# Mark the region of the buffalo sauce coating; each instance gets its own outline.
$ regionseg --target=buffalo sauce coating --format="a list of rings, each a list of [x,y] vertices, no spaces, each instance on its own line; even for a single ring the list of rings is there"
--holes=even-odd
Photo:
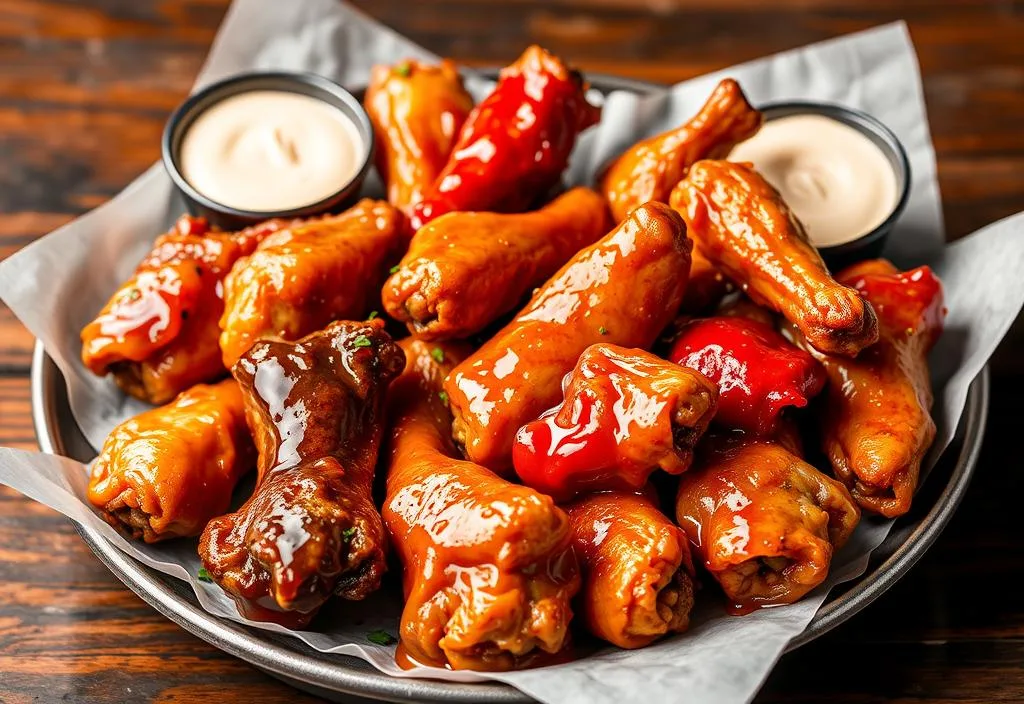
[[[481,211],[514,212],[522,210],[557,184],[566,167],[578,133],[598,122],[601,110],[586,101],[586,85],[579,73],[569,68],[557,57],[536,46],[531,46],[511,65],[502,70],[494,91],[473,109],[465,123],[448,161],[436,180],[413,210],[412,223],[415,230],[445,213],[457,211]]]
[[[672,193],[671,203],[683,216],[696,247],[756,302],[780,313],[803,333],[811,345],[824,352],[853,356],[878,339],[878,327],[874,311],[855,291],[834,281],[816,249],[809,242],[803,228],[774,188],[749,165],[705,159],[694,165]]]
[[[722,587],[737,614],[762,606],[795,602],[822,582],[826,578],[834,550],[843,545],[859,521],[859,511],[845,487],[794,455],[782,442],[734,434],[707,438],[692,469],[682,476],[677,496],[676,519],[687,535],[695,553]]]
[[[415,235],[397,270],[384,285],[383,305],[391,316],[406,323],[411,331],[427,339],[459,339],[478,332],[500,316],[514,309],[534,287],[544,282],[581,248],[591,244],[607,233],[611,226],[604,198],[589,188],[575,188],[563,194],[539,210],[520,214],[476,213],[449,213],[421,228]]]
[[[719,387],[720,401],[715,423],[723,427],[767,435],[774,431],[783,410],[787,407],[803,407],[824,388],[826,378],[823,367],[807,353],[791,344],[773,328],[760,321],[733,315],[696,320],[684,325],[678,334],[668,358],[679,365],[699,371]]]
[[[332,593],[347,599],[361,599],[378,587],[385,565],[383,524],[370,495],[383,422],[382,409],[384,390],[403,365],[404,355],[383,330],[381,320],[364,323],[338,322],[295,343],[272,341],[257,342],[232,370],[244,393],[247,419],[259,450],[259,474],[253,495],[239,510],[211,521],[201,537],[199,549],[205,568],[250,617],[303,626]]]
[[[94,374],[101,375],[111,371],[119,385],[129,394],[155,404],[165,403],[194,384],[214,379],[226,373],[218,347],[218,320],[224,307],[222,281],[238,259],[252,252],[261,241],[284,226],[284,221],[272,220],[236,233],[212,232],[204,219],[182,216],[171,231],[159,237],[132,277],[112,297],[97,317],[82,330],[82,361]]]
[[[856,264],[837,275],[837,279],[859,291],[877,311],[880,325],[880,341],[853,359],[816,353],[826,369],[830,381],[822,424],[822,446],[836,473],[864,509],[892,518],[907,512],[917,485],[921,462],[935,436],[935,425],[931,417],[932,392],[927,361],[928,353],[941,332],[945,313],[941,283],[926,265],[903,273],[882,259]]]
[[[635,206],[651,201],[668,202],[672,190],[696,161],[708,158],[723,158],[740,142],[756,134],[763,123],[764,116],[749,104],[738,83],[732,79],[724,79],[719,83],[698,114],[681,126],[637,143],[620,156],[608,167],[601,180],[601,189],[608,201],[616,221],[622,221]]]
[[[648,348],[676,312],[686,287],[691,248],[682,220],[666,206],[652,202],[638,208],[610,234],[576,254],[557,274],[541,287],[517,317],[453,370],[444,383],[455,416],[454,435],[471,460],[501,473],[510,469],[512,444],[518,428],[559,402],[561,378],[572,369],[581,353],[592,344],[604,342],[630,347]]]
[[[387,187],[388,201],[395,207],[407,213],[423,196],[446,163],[462,126],[473,106],[473,100],[465,89],[456,65],[447,59],[434,66],[407,59],[393,66],[378,65],[373,68],[364,101],[377,138],[376,165]]]
[[[450,437],[451,418],[441,395],[441,381],[464,351],[452,345],[436,346],[411,338],[402,342],[407,358],[406,369],[389,390],[388,414],[391,421],[386,498],[382,512],[393,544],[404,566],[403,580],[406,599],[400,630],[403,656],[419,663],[446,666],[456,669],[505,670],[535,663],[537,653],[559,653],[567,643],[571,600],[581,585],[570,542],[568,518],[549,497],[502,479],[481,466],[459,459]]]
[[[388,261],[402,241],[402,215],[386,202],[364,199],[342,214],[297,222],[264,240],[252,255],[239,261],[225,280],[224,311],[220,321],[220,343],[224,364],[229,368],[256,340],[271,337],[294,340],[319,329],[334,320],[357,319],[367,314],[373,304],[376,288],[383,279]]]
[[[584,573],[581,595],[582,615],[588,629],[595,635],[619,647],[642,648],[664,634],[682,632],[687,629],[694,598],[693,567],[685,533],[660,512],[653,500],[641,493],[619,492],[600,492],[585,496],[565,506],[570,518],[574,547]]]
[[[571,499],[576,493],[606,489],[641,489],[657,467],[675,475],[689,468],[694,446],[707,428],[717,408],[718,392],[716,386],[699,372],[678,366],[645,351],[601,343],[585,349],[572,373],[565,378],[564,402],[519,429],[513,449],[513,464],[522,482],[560,501]]]
[[[103,512],[111,523],[150,543],[174,537],[198,536],[210,519],[227,511],[236,482],[255,465],[256,453],[245,419],[242,397],[237,383],[231,378],[212,385],[197,385],[177,397],[173,403],[147,411],[118,425],[108,436],[98,457],[92,466],[88,490],[88,500]]]

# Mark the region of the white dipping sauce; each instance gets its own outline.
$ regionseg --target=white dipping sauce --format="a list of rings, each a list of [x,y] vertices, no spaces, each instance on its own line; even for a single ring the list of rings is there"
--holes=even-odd
[[[356,175],[364,160],[366,148],[353,121],[339,109],[314,97],[286,91],[264,90],[236,94],[212,105],[197,117],[183,137],[179,155],[181,174],[196,190],[219,204],[238,209],[261,212],[287,210],[313,204],[338,192]]]
[[[893,210],[897,201],[897,179],[892,167],[883,152],[865,135],[844,123],[821,115],[804,114],[784,117],[768,121],[754,137],[738,145],[729,156],[730,161],[752,162],[757,170],[777,189],[797,217],[804,225],[813,244],[817,246],[832,246],[851,241],[871,231],[885,220]]]

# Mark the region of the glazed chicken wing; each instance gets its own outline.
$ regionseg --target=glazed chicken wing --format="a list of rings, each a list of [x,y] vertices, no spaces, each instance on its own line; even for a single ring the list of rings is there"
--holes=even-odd
[[[691,246],[682,220],[669,207],[652,202],[638,208],[614,230],[593,245],[582,250],[536,292],[527,306],[487,343],[453,370],[444,385],[455,416],[454,434],[471,460],[502,473],[511,467],[512,442],[519,428],[559,402],[561,378],[572,369],[582,351],[598,341],[646,349],[674,315],[686,288]]]
[[[406,213],[421,200],[426,189],[431,186],[447,161],[460,130],[473,105],[472,98],[465,89],[455,64],[447,59],[434,66],[412,60],[405,60],[393,66],[374,66],[364,101],[376,135],[376,165],[387,187],[388,201],[395,207]]]
[[[420,340],[402,341],[407,355],[406,371],[390,388],[388,410],[392,423],[386,499],[382,513],[404,569],[405,604],[400,630],[402,644],[413,661],[461,669],[506,670],[528,663],[536,652],[559,652],[567,642],[571,599],[579,589],[580,581],[570,541],[568,518],[547,496],[503,480],[481,466],[459,459],[450,437],[451,416],[441,398],[441,381],[457,360],[456,347],[434,347]]]
[[[519,214],[474,213],[468,212],[450,213],[428,224],[416,233],[398,269],[384,285],[382,304],[391,316],[406,323],[410,330],[428,339],[463,338],[479,331],[499,317],[515,308],[529,291],[546,280],[576,252],[606,234],[611,226],[603,198],[589,188],[576,188],[562,195],[538,211]]]
[[[586,101],[586,84],[579,73],[539,46],[531,46],[511,65],[502,70],[494,91],[473,109],[465,123],[447,163],[419,203],[413,208],[412,223],[415,230],[447,212],[464,211],[518,212],[524,210],[558,183],[566,167],[578,134],[598,121],[601,110]]]
[[[237,262],[224,283],[225,309],[220,321],[220,344],[224,365],[230,368],[256,341],[265,338],[297,339],[321,328],[334,320],[360,318],[368,313],[387,264],[402,241],[402,219],[400,213],[387,203],[365,199],[344,213],[295,223],[263,241],[252,255]]]
[[[181,394],[170,404],[147,411],[122,423],[111,432],[91,470],[87,497],[112,524],[149,543],[171,538],[197,536],[209,520],[228,509],[233,489],[240,478],[255,466],[256,452],[245,418],[241,393],[235,380],[227,379],[213,385],[198,385]]]
[[[213,380],[226,374],[218,344],[218,321],[224,306],[221,287],[223,279],[238,259],[252,252],[261,241],[285,225],[284,221],[273,220],[237,233],[211,231],[205,220],[183,216],[170,231],[157,239],[152,250],[129,280],[117,291],[94,321],[90,322],[81,332],[83,364],[97,375],[112,373],[116,382],[128,394],[155,404],[165,403],[194,384]]]
[[[856,289],[877,311],[880,328],[880,341],[860,353],[855,359],[821,354],[808,347],[824,365],[830,381],[821,425],[823,445],[838,478],[847,485],[862,508],[891,518],[908,512],[917,484],[921,463],[935,436],[935,425],[929,413],[933,400],[927,360],[928,353],[941,332],[945,313],[941,284],[927,266],[901,273],[886,260],[873,260],[854,265],[837,275],[837,280]]]
[[[706,312],[717,304],[733,290],[732,282],[695,246],[692,252],[692,259],[688,287],[680,310],[684,313],[699,314]]]
[[[824,352],[852,356],[878,339],[878,325],[873,311],[857,292],[834,281],[816,249],[810,244],[802,226],[773,187],[749,165],[706,159],[694,165],[672,193],[671,203],[685,218],[690,235],[705,256],[741,286],[755,301],[780,313],[798,328],[815,348]]]
[[[333,593],[347,599],[361,599],[377,588],[385,568],[383,523],[370,495],[383,426],[382,407],[386,386],[402,370],[404,355],[383,330],[382,320],[363,323],[341,321],[296,342],[262,341],[253,345],[232,370],[244,394],[246,416],[259,450],[257,485],[251,498],[237,511],[212,520],[201,536],[199,551],[205,568],[249,618],[274,621],[291,626],[303,626]]]
[[[579,601],[586,626],[595,635],[621,648],[639,648],[649,644],[662,635],[686,631],[694,601],[693,567],[685,533],[660,512],[652,499],[639,493],[617,492],[600,492],[579,498],[565,507],[570,517],[574,548],[584,575]]]
[[[724,79],[718,85],[698,114],[682,126],[637,143],[611,163],[601,178],[601,189],[608,201],[614,218],[618,222],[625,218],[633,208],[650,201],[668,202],[672,190],[693,164],[702,159],[726,157],[735,145],[757,133],[763,122],[763,115],[749,104],[738,83],[732,79]]]
[[[827,576],[833,552],[845,543],[859,520],[859,511],[846,488],[791,453],[792,444],[768,439],[758,440],[736,434],[709,438],[698,450],[698,460],[692,469],[681,477],[676,506],[678,524],[685,530],[695,553],[726,592],[734,611],[742,613],[761,606],[792,603],[819,585]]]
[[[601,343],[585,349],[574,369],[564,380],[564,402],[519,429],[513,449],[513,463],[522,482],[563,502],[579,492],[612,489],[641,490],[653,470],[659,467],[673,475],[685,471],[691,463],[693,449],[716,413],[719,388],[700,373],[669,362],[645,351]]]

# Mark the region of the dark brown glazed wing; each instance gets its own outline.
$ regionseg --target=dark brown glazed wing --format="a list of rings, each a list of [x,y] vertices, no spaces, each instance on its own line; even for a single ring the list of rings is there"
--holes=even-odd
[[[542,283],[580,249],[605,235],[611,226],[604,199],[593,190],[576,187],[539,210],[520,214],[473,213],[465,212],[449,213],[427,224],[416,233],[398,269],[384,285],[383,305],[391,316],[407,324],[410,330],[428,339],[457,339],[478,332],[500,316],[514,309],[533,288]]]
[[[559,402],[561,378],[572,369],[581,353],[593,343],[604,342],[646,349],[673,317],[685,292],[691,247],[682,220],[667,206],[652,202],[638,208],[614,230],[593,245],[580,251],[538,291],[517,317],[451,372],[444,385],[455,416],[454,435],[471,460],[502,473],[510,468],[513,439],[518,428]]]
[[[228,510],[233,489],[240,478],[255,466],[256,452],[245,418],[242,397],[237,383],[231,378],[212,385],[198,385],[181,394],[170,404],[147,411],[118,425],[108,437],[91,470],[88,492],[89,501],[102,511],[110,523],[149,543],[171,538],[198,536],[208,521]]]
[[[382,512],[393,544],[403,564],[406,601],[400,631],[402,644],[410,658],[423,664],[444,665],[457,669],[506,670],[529,663],[536,652],[557,653],[567,642],[571,600],[581,584],[570,541],[568,518],[547,496],[503,480],[481,466],[459,459],[450,438],[451,416],[441,398],[441,382],[459,357],[454,346],[434,347],[420,340],[403,340],[407,358],[406,371],[389,389],[388,408],[391,430],[386,499]]]
[[[170,231],[157,239],[151,252],[140,264],[132,278],[120,287],[97,317],[82,330],[82,361],[96,375],[112,373],[116,382],[128,394],[155,404],[165,403],[194,384],[214,380],[226,374],[218,344],[218,320],[223,309],[222,281],[238,259],[252,252],[263,239],[285,226],[285,221],[272,220],[236,233],[211,231],[205,220],[183,216]]]
[[[584,574],[583,587],[579,597],[582,615],[589,630],[595,635],[621,648],[636,648],[646,646],[662,635],[686,631],[694,600],[693,567],[685,533],[660,512],[652,500],[641,494],[622,492],[603,492],[587,495],[565,506],[570,518],[574,548]]]
[[[749,165],[706,159],[694,165],[672,193],[671,203],[683,216],[697,248],[757,302],[778,312],[797,327],[815,348],[824,352],[853,356],[878,339],[878,327],[874,312],[857,292],[834,281],[816,249],[810,244],[802,226],[783,201],[780,194]]]
[[[616,222],[625,218],[633,208],[650,201],[668,202],[672,190],[686,174],[691,165],[704,158],[725,158],[735,145],[757,133],[763,121],[763,115],[749,104],[738,83],[732,79],[724,79],[718,85],[698,114],[680,127],[637,143],[614,161],[601,178],[601,190],[607,199]]]
[[[376,165],[387,187],[388,201],[395,207],[407,213],[410,207],[422,200],[424,191],[431,186],[446,163],[463,124],[473,106],[472,98],[465,89],[456,65],[445,59],[437,65],[424,64],[414,60],[404,60],[392,66],[374,66],[364,101],[376,135]]]
[[[845,487],[794,455],[782,443],[771,440],[755,440],[740,435],[711,437],[699,449],[697,464],[681,477],[676,506],[678,524],[685,530],[696,555],[723,588],[734,610],[741,613],[762,606],[795,602],[820,584],[827,576],[833,552],[844,544],[859,521],[859,510]]]
[[[220,322],[220,345],[225,366],[231,367],[255,341],[266,338],[297,339],[339,319],[358,319],[369,313],[389,261],[397,257],[397,250],[403,239],[402,215],[386,202],[364,199],[343,214],[297,222],[263,241],[252,255],[238,261],[224,283],[224,312]]]
[[[809,346],[804,346],[824,364],[829,380],[822,424],[822,445],[839,479],[848,486],[862,508],[891,518],[908,512],[918,481],[921,463],[936,434],[930,411],[933,399],[927,359],[928,352],[940,334],[945,313],[941,284],[927,266],[901,273],[888,261],[876,260],[858,263],[837,275],[837,280],[858,290],[879,314],[880,340],[853,359],[819,353]]]
[[[333,593],[347,599],[361,599],[377,588],[385,568],[383,524],[370,495],[383,425],[382,410],[384,391],[405,363],[403,354],[383,330],[383,322],[377,320],[366,323],[338,322],[295,343],[264,340],[254,345],[232,369],[245,397],[246,415],[259,451],[259,475],[253,495],[238,511],[213,519],[202,534],[199,549],[206,570],[250,618],[303,626]]]

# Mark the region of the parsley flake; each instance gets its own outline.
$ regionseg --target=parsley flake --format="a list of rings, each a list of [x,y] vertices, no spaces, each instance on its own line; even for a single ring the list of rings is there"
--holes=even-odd
[[[399,271],[400,267],[399,265],[395,265],[389,269],[389,273],[393,275],[394,274],[395,274]]]
[[[448,394],[444,391],[439,391],[438,395],[441,401],[446,405],[448,404],[449,400]]]
[[[346,543],[350,542],[355,535],[358,530],[354,527],[350,527],[342,531],[342,538]]]
[[[430,352],[431,357],[439,364],[444,362],[445,358],[444,352],[442,348],[438,347],[434,347]]]
[[[372,341],[365,335],[360,335],[354,339],[352,345],[357,348],[368,347],[372,346]]]
[[[201,567],[197,573],[197,580],[208,583],[212,583],[213,581],[212,577],[208,571],[205,567]]]
[[[394,67],[394,73],[402,77],[407,77],[411,75],[412,68],[410,63],[407,61],[399,64]]]
[[[389,633],[383,630],[375,630],[368,633],[366,637],[368,641],[377,645],[388,646],[397,642],[396,638]]]
[[[607,335],[608,331],[606,327],[605,326],[601,326],[598,328],[598,332],[602,335]]]
[[[367,320],[373,320],[380,316],[379,315],[378,311],[374,310],[369,313]]]

